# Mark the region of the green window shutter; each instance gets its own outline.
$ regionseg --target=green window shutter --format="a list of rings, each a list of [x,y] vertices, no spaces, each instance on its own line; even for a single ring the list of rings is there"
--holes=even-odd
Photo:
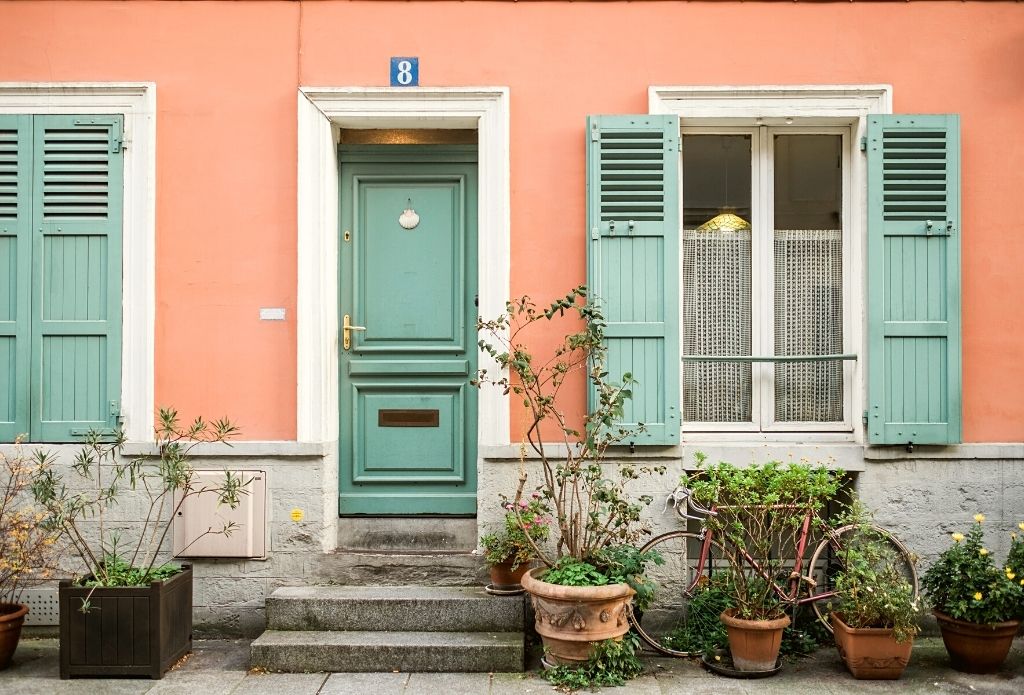
[[[18,435],[29,433],[30,352],[31,228],[32,115],[0,115],[0,442],[13,442]]]
[[[960,251],[960,187],[959,118],[955,115],[889,115],[869,117],[868,127],[868,442],[872,444],[948,444],[961,442]]]
[[[608,374],[613,381],[629,371],[638,382],[627,405],[622,426],[629,428],[643,422],[645,431],[628,440],[637,444],[677,444],[680,434],[679,279],[679,121],[677,116],[592,116],[588,118],[587,186],[588,190],[588,283],[592,298],[602,307],[607,323],[606,333],[609,351]],[[596,397],[592,389],[589,397],[592,408]]]
[[[33,158],[33,200],[32,357],[31,433],[34,441],[74,441],[89,429],[111,429],[116,425],[120,407],[121,323],[121,259],[123,188],[122,116],[35,116]]]

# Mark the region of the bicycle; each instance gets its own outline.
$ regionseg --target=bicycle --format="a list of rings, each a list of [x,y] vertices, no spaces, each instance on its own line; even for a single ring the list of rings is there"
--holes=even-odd
[[[666,655],[684,657],[697,654],[673,646],[673,634],[687,619],[688,604],[701,591],[708,587],[716,573],[728,576],[725,549],[705,523],[706,517],[716,515],[715,508],[707,509],[694,502],[689,489],[680,486],[670,493],[665,510],[671,502],[677,515],[685,522],[700,522],[699,531],[677,530],[658,535],[641,548],[642,552],[657,550],[666,563],[652,568],[647,574],[658,586],[653,600],[643,613],[635,612],[630,615],[630,622],[641,639],[653,649]],[[768,574],[762,562],[742,551],[743,559],[751,570],[770,583],[777,597],[791,608],[811,604],[818,619],[828,631],[832,632],[827,601],[836,595],[831,583],[840,567],[839,556],[844,537],[858,528],[854,523],[832,529],[824,518],[816,517],[823,536],[807,564],[808,572],[804,573],[804,557],[816,515],[809,510],[804,517],[795,550],[792,569],[782,582]],[[920,589],[912,555],[898,539],[882,527],[873,524],[870,529],[884,542],[889,544],[902,566],[902,573],[912,585],[915,598]],[[687,513],[691,509],[696,515]]]

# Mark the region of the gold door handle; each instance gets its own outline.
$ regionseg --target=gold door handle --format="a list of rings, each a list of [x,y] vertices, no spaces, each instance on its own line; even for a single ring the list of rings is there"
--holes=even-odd
[[[345,314],[343,318],[343,349],[348,351],[351,347],[351,331],[366,331],[366,327],[353,325],[350,322],[351,318],[349,314]]]

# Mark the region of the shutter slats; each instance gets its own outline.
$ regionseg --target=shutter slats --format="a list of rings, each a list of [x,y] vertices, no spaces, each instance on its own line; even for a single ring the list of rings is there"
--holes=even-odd
[[[593,116],[588,119],[590,138],[587,161],[588,175],[588,282],[592,300],[600,305],[605,315],[609,378],[614,381],[629,371],[638,382],[633,389],[633,398],[627,401],[621,426],[634,431],[642,422],[645,429],[627,440],[640,444],[673,444],[679,441],[678,257],[679,253],[678,155],[679,123],[676,116]],[[592,408],[596,397],[591,389],[589,396]]]
[[[956,116],[898,116],[870,116],[868,128],[868,441],[873,444],[952,444],[962,440],[961,412],[959,250],[959,122]]]

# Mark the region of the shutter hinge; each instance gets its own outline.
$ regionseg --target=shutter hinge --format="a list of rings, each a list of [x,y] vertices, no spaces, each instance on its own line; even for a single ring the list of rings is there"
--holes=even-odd
[[[600,232],[599,227],[593,227],[591,231],[591,239],[595,240],[599,240],[600,238]]]
[[[868,424],[869,417],[867,408],[863,411],[862,420],[863,424],[866,425]]]
[[[595,142],[600,141],[600,131],[597,124],[595,123],[591,125],[591,140]]]
[[[859,145],[861,151],[866,151],[867,149],[867,140],[866,136],[861,136]]]
[[[109,401],[109,415],[113,417],[117,423],[119,425],[123,423],[124,417],[120,407],[120,402],[116,400]]]

